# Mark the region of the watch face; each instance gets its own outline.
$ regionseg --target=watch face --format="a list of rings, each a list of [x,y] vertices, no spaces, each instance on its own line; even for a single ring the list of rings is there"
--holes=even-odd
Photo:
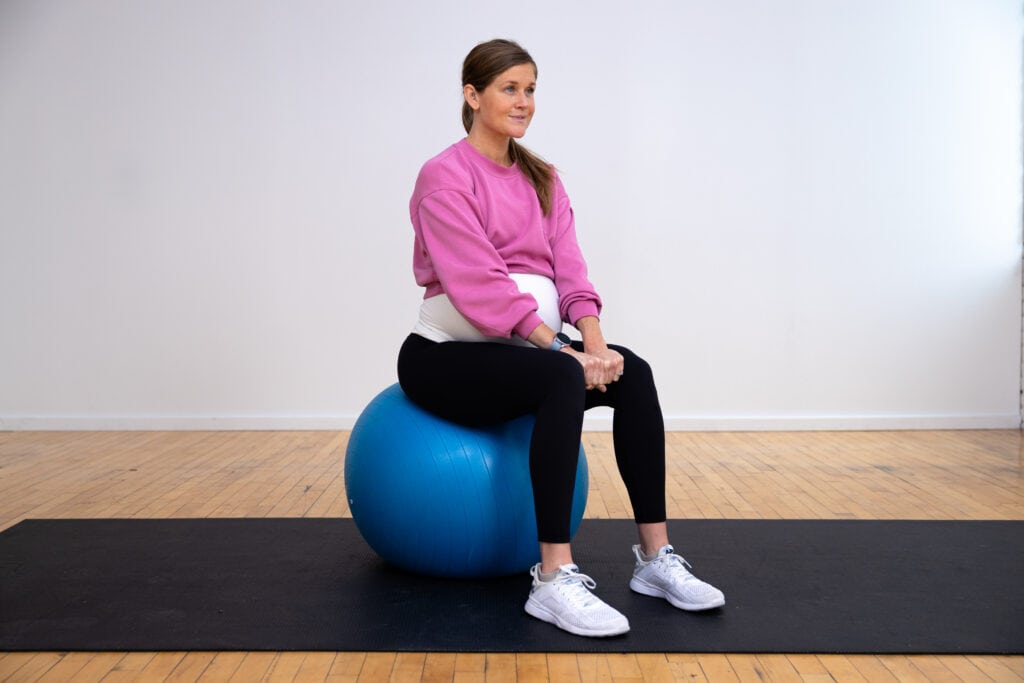
[[[560,332],[555,334],[555,338],[563,344],[561,345],[570,345],[571,341],[570,337],[564,333]]]

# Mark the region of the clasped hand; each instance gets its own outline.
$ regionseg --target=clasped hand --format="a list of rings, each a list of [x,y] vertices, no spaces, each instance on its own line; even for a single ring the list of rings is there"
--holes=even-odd
[[[587,390],[595,389],[606,393],[608,384],[618,381],[624,370],[624,360],[622,355],[613,349],[606,347],[600,350],[579,352],[568,348],[564,351],[572,354],[583,366]]]

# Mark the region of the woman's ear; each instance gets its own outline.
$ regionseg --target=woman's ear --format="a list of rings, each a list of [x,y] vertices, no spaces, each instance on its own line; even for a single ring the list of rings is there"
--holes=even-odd
[[[470,84],[465,84],[463,90],[465,100],[474,111],[478,109],[480,105],[479,103],[478,94],[475,88]]]

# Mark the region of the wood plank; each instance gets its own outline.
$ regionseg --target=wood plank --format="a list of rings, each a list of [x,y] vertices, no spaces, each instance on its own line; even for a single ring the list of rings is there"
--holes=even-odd
[[[525,683],[544,682],[548,681],[548,672],[546,655],[537,653],[518,653],[516,656],[517,679]]]
[[[141,671],[137,680],[143,683],[150,683],[160,681],[165,681],[184,658],[187,653],[179,652],[160,652],[155,654]]]
[[[426,657],[425,653],[399,653],[396,657],[395,664],[389,680],[397,683],[409,681],[420,681],[423,673]]]
[[[43,652],[45,653],[12,653],[4,658],[3,667],[0,671],[4,681],[35,681],[44,676],[50,670],[60,664],[66,655],[59,653]]]
[[[799,683],[801,676],[796,670],[790,662],[787,655],[783,654],[761,654],[756,657],[761,666],[761,669],[767,676],[769,680],[781,683]]]
[[[676,680],[675,671],[669,662],[668,657],[664,654],[642,653],[636,655],[637,663],[639,667],[642,681],[667,682]]]
[[[1024,675],[1018,673],[1021,657],[990,657],[978,656],[970,658],[971,662],[986,675],[995,681],[1002,683],[1016,683],[1024,680]]]
[[[962,655],[944,655],[935,658],[940,660],[962,681],[968,682],[979,681],[988,681],[992,679],[984,673],[973,663],[969,657]],[[1024,662],[1024,657],[1017,657],[1017,661]]]
[[[190,683],[198,680],[216,657],[216,653],[208,652],[187,652],[179,661],[177,665],[164,679],[167,683]]]
[[[547,655],[548,675],[548,679],[550,683],[578,683],[579,679],[579,670],[577,658],[575,654],[565,653],[553,653]]]
[[[739,677],[734,670],[727,656],[723,654],[698,654],[696,658],[704,677],[710,682],[714,682],[721,681],[725,683],[729,683],[739,681]],[[670,661],[675,655],[670,655]]]
[[[230,680],[240,668],[247,655],[245,652],[219,652],[210,663],[197,680],[204,682],[213,683]]]
[[[397,658],[397,653],[372,652],[367,654],[359,675],[359,681],[372,681],[376,682],[389,680],[392,671]]]
[[[735,677],[729,667],[727,673],[720,679],[710,679],[700,662],[700,656],[693,653],[669,653],[664,655],[667,664],[672,675],[675,680],[684,680],[699,683],[710,680],[734,681]]]
[[[294,683],[320,683],[327,680],[336,656],[334,652],[309,652],[303,661],[302,665],[295,676]]]
[[[517,672],[516,655],[513,653],[498,653],[486,655],[486,674],[485,679],[487,683],[514,683],[517,679]]]
[[[356,652],[348,653],[337,653],[337,654],[328,673],[327,680],[333,683],[349,683],[357,680],[368,653],[360,653]]]
[[[730,666],[737,678],[742,683],[758,683],[768,679],[757,657],[749,655],[733,655],[731,654],[726,656]]]
[[[238,667],[228,680],[234,683],[244,683],[254,681],[262,681],[270,672],[276,660],[282,653],[270,652],[249,652],[242,660]]]
[[[154,657],[154,653],[138,652],[126,653],[121,659],[112,666],[102,679],[104,683],[129,683],[140,679],[145,668]]]
[[[825,664],[829,674],[838,680],[863,681],[870,683],[898,683],[898,680],[883,663],[873,656],[819,655],[819,659]]]
[[[268,683],[291,683],[295,678],[306,656],[306,652],[281,652],[275,659],[268,673],[262,680]]]
[[[87,661],[80,670],[67,680],[72,680],[78,683],[96,683],[107,680],[108,675],[126,655],[122,652],[102,652],[98,653],[80,653]]]
[[[455,673],[456,657],[456,653],[429,653],[426,658],[424,666],[423,677],[423,681],[431,683],[438,683],[442,681],[449,681],[453,680]]]

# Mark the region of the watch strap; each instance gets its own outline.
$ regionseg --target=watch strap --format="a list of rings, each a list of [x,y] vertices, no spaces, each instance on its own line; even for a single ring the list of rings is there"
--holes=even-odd
[[[560,332],[555,335],[548,350],[558,351],[571,344],[571,339],[565,334]]]

